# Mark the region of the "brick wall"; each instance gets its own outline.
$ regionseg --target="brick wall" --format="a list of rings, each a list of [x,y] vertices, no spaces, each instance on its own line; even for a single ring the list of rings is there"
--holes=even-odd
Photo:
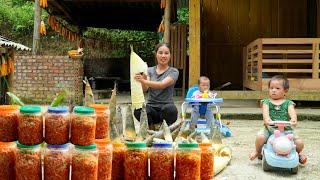
[[[83,85],[82,81],[83,75],[83,64],[81,60],[77,59],[74,60],[69,58],[68,56],[15,56],[15,71],[13,77],[12,86],[13,92],[25,102],[27,103],[46,104],[50,104],[56,95],[57,93],[61,92],[62,89],[66,89],[70,92],[70,96],[63,102],[66,104],[70,103],[75,104],[81,104],[83,96]]]

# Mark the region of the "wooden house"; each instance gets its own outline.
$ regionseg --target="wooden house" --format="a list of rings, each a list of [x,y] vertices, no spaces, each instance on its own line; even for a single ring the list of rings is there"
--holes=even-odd
[[[211,79],[215,87],[229,81],[234,85],[230,88],[234,90],[246,88],[260,91],[256,92],[244,91],[223,92],[231,98],[258,99],[265,95],[266,83],[271,75],[276,74],[283,74],[292,80],[292,84],[293,90],[297,90],[295,99],[308,100],[316,100],[314,96],[320,90],[319,67],[320,7],[320,0],[315,0],[205,0],[189,0],[189,41],[190,45],[189,76],[189,84],[195,84],[197,79],[201,75],[206,75]],[[257,48],[253,50],[251,48],[253,42]],[[268,59],[263,53],[271,54]],[[312,95],[308,98],[307,92]]]

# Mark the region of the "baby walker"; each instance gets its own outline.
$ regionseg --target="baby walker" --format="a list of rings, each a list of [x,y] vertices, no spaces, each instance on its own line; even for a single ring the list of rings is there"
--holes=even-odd
[[[200,117],[205,115],[208,106],[215,106],[216,110],[217,118],[217,120],[214,120],[215,125],[219,126],[220,127],[220,131],[225,137],[229,137],[231,136],[231,132],[229,128],[221,123],[220,114],[220,104],[223,103],[223,98],[197,98],[192,98],[193,93],[198,90],[198,86],[194,86],[190,88],[189,88],[184,102],[182,103],[181,108],[182,113],[184,117],[184,115],[187,108],[190,107],[197,105],[199,106],[199,111]],[[200,132],[209,133],[210,131],[210,127],[206,127],[206,119],[199,118],[197,121],[197,126],[196,131]]]
[[[296,174],[298,172],[299,162],[299,156],[296,150],[296,147],[293,140],[293,134],[288,134],[284,132],[284,127],[289,126],[291,126],[291,123],[287,121],[273,121],[273,123],[272,124],[278,128],[268,139],[267,143],[263,146],[262,153],[262,167],[264,171],[268,171],[274,168],[281,168],[290,169],[290,170],[292,174]]]

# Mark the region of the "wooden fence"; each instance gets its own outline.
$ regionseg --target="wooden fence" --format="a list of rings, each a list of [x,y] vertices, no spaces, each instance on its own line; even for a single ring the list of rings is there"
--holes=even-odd
[[[290,82],[290,90],[320,90],[319,67],[319,50],[320,38],[260,38],[250,43],[244,51],[244,87],[254,90],[268,90],[268,82],[271,77],[277,74],[282,74],[288,78]]]

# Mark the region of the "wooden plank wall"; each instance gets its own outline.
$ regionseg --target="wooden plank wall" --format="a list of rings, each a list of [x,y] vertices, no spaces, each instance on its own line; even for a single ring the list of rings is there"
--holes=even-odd
[[[231,89],[242,89],[242,57],[243,48],[252,41],[258,38],[269,37],[298,37],[300,38],[307,37],[307,0],[202,0],[203,6],[203,10],[201,16],[202,23],[201,34],[201,44],[202,48],[201,57],[201,75],[207,75],[212,81],[211,86],[216,87],[226,82],[230,81],[232,84]]]

